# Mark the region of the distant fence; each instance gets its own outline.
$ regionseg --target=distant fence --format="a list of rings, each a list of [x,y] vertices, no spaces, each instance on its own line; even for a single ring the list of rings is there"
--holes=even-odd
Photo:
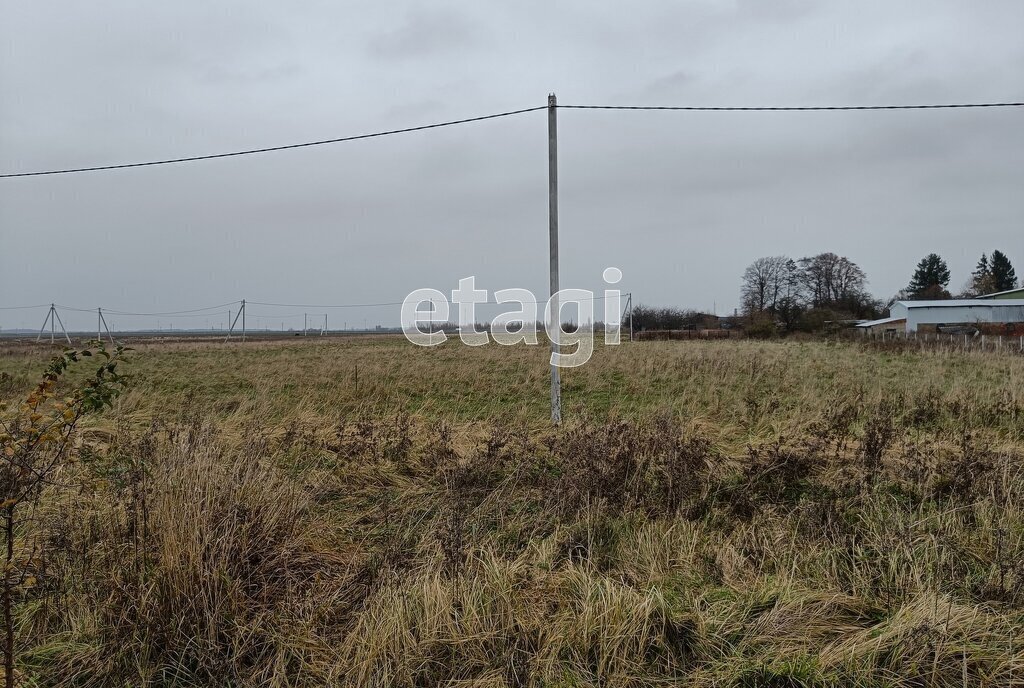
[[[739,330],[725,329],[706,329],[704,330],[649,330],[634,332],[633,339],[642,341],[665,340],[693,340],[716,339],[738,339],[743,337],[743,333]]]
[[[910,349],[956,351],[969,351],[995,353],[1024,354],[1024,335],[991,334],[980,332],[973,334],[881,332],[863,332],[851,330],[844,330],[837,334],[841,340],[895,348],[902,350]],[[708,329],[704,330],[649,330],[634,332],[633,339],[637,341],[705,340],[742,339],[747,337],[741,329]],[[825,336],[832,339],[835,335]]]
[[[930,332],[919,333],[915,332],[874,332],[851,335],[850,338],[880,345],[890,344],[896,346],[925,349],[969,351],[1024,354],[1024,335],[996,335],[979,332],[972,334],[965,333],[961,334]]]

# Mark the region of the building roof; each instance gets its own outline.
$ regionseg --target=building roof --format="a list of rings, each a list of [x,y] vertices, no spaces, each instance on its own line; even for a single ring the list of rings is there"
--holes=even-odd
[[[890,317],[871,321],[860,322],[855,327],[871,327],[893,323],[898,322],[905,322],[907,318],[899,317]]]
[[[990,301],[981,301],[973,299],[926,300],[913,301],[903,300],[894,302],[908,308],[922,308],[983,307],[989,308],[994,307],[1019,307],[1024,306],[1024,299],[994,299]]]
[[[981,295],[974,297],[974,299],[990,299],[999,297],[1007,294],[1020,293],[1024,296],[1024,287],[1018,288],[1002,291]]]

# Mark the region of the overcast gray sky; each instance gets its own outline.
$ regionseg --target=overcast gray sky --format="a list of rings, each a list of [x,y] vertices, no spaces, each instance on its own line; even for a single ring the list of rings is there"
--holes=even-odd
[[[552,90],[564,104],[742,105],[831,105],[1022,100],[1024,94],[1024,4],[1018,0],[635,2],[256,2],[178,2],[5,3],[0,21],[0,171],[13,172],[201,154],[335,137],[540,105]],[[237,300],[335,304],[399,300],[415,287],[455,288],[458,278],[476,274],[478,288],[526,287],[547,296],[546,124],[544,111],[481,123],[323,147],[172,166],[0,181],[0,305],[59,304],[137,311],[173,311]],[[866,269],[873,293],[886,298],[905,285],[918,258],[933,250],[947,258],[958,290],[981,253],[1000,248],[1024,271],[1024,111],[992,110],[807,113],[559,112],[562,286],[599,289],[602,268],[617,265],[637,301],[732,311],[744,266],[761,255],[840,252]],[[332,325],[399,321],[396,307],[331,312]],[[301,326],[303,308],[252,307],[251,324]],[[0,311],[2,327],[39,326],[44,311]],[[179,326],[221,323],[220,312],[175,322]],[[117,327],[153,326],[157,319],[120,317]],[[67,313],[71,327],[92,327],[94,315]]]

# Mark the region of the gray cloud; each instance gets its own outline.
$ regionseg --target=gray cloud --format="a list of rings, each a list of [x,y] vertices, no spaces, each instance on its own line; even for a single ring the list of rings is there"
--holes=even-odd
[[[680,69],[667,74],[650,82],[641,92],[647,97],[661,98],[670,97],[677,97],[685,94],[688,88],[694,85],[697,80],[696,75],[686,70]]]
[[[372,38],[367,45],[372,56],[387,58],[419,58],[438,53],[449,53],[466,49],[475,42],[475,35],[472,24],[464,14],[448,10],[416,8],[410,11],[399,28],[389,30]]]
[[[1013,0],[968,5],[954,0],[844,3],[676,2],[454,3],[433,10],[416,3],[139,3],[117,0],[104,6],[24,4],[7,8],[0,32],[0,169],[13,171],[170,157],[333,137],[537,105],[553,90],[562,102],[721,105],[980,101],[1022,98],[1024,5]],[[470,273],[487,289],[521,286],[545,293],[547,224],[545,117],[539,113],[342,145],[160,168],[0,181],[0,306],[50,302],[146,311],[182,309],[243,298],[288,303],[361,303],[393,300],[422,285],[449,290]],[[888,296],[906,284],[915,261],[932,250],[947,257],[959,287],[982,251],[1000,248],[1023,268],[1024,136],[1019,111],[820,113],[640,113],[564,110],[559,112],[563,284],[598,289],[602,268],[617,264],[638,301],[731,310],[743,268],[758,256],[836,251],[863,265],[878,296]],[[338,310],[331,321],[397,322],[397,309]],[[0,311],[0,327],[39,325],[45,312]],[[267,320],[301,325],[302,310],[264,308]],[[94,315],[67,313],[74,327],[89,327]],[[154,325],[150,318],[121,318],[123,326]],[[200,324],[219,315],[177,322]]]

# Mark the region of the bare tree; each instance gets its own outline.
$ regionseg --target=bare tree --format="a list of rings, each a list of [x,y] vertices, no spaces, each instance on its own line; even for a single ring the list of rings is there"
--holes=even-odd
[[[785,255],[757,258],[744,272],[741,290],[741,298],[744,311],[748,316],[766,312],[777,312],[799,297],[798,269],[796,263]]]
[[[851,305],[860,303],[865,297],[867,280],[866,273],[858,266],[847,258],[830,252],[826,252],[812,257],[805,257],[800,260],[800,276],[808,304],[815,308],[840,308],[849,310]]]

